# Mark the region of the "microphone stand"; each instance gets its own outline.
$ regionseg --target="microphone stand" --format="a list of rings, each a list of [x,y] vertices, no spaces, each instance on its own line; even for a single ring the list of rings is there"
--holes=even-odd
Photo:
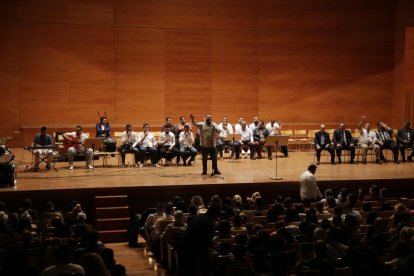
[[[274,180],[281,180],[284,178],[279,178],[278,175],[278,161],[277,163],[278,158],[277,153],[278,141],[275,141],[275,148],[276,146],[275,151],[275,177],[272,177],[269,179]]]

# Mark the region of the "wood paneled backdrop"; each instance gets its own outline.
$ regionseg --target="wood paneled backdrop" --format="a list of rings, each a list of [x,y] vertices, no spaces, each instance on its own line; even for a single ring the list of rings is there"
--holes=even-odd
[[[210,111],[217,120],[226,114],[232,123],[241,115],[250,121],[256,115],[266,120],[273,117],[289,125],[308,125],[313,128],[321,122],[336,124],[340,122],[357,123],[361,114],[366,114],[372,122],[381,119],[398,125],[407,115],[407,95],[407,83],[404,79],[406,52],[406,27],[413,26],[413,0],[295,0],[22,0],[1,0],[0,5],[0,135],[8,135],[24,127],[47,125],[59,126],[96,123],[97,119],[96,110],[106,111],[112,124],[121,126],[128,122],[139,125],[145,122],[160,125],[168,114],[177,122],[179,115],[193,113],[199,118]]]

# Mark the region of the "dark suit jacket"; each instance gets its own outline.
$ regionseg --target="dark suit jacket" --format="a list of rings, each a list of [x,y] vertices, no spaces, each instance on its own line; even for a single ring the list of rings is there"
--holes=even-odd
[[[331,140],[329,134],[330,133],[324,132],[319,131],[315,133],[314,144],[316,149],[316,145],[318,145],[322,148],[324,148],[327,144],[331,144]],[[321,141],[321,137],[324,136],[325,138],[325,142],[322,146]]]
[[[333,139],[335,147],[339,144],[343,145],[342,132],[340,129],[335,129],[333,135]],[[354,143],[354,140],[352,136],[350,131],[348,130],[344,130],[345,132],[346,139],[346,143],[349,147],[349,145]]]
[[[253,132],[253,135],[254,141],[260,141],[260,130],[257,128],[255,128]],[[264,128],[263,130],[263,134],[265,139],[269,136],[269,132],[267,128]]]
[[[406,140],[405,135],[406,130],[403,128],[402,128],[398,130],[397,135],[397,143],[402,144],[404,143],[404,140]],[[408,130],[410,133],[410,142],[413,142],[414,138],[414,130],[410,128]]]

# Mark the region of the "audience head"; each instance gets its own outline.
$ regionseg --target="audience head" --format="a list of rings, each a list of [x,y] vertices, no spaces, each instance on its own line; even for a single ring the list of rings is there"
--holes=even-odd
[[[183,217],[184,219],[183,212],[180,210],[178,210],[174,212],[174,218],[175,222],[183,222]]]

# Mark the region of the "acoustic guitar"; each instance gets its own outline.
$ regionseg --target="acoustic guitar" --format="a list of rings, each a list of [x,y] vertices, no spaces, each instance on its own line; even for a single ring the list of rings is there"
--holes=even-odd
[[[72,138],[72,140],[71,140],[64,138],[63,142],[63,146],[66,150],[67,149],[70,147],[78,148],[81,144],[84,144],[79,140],[81,139],[74,137],[76,138]]]

